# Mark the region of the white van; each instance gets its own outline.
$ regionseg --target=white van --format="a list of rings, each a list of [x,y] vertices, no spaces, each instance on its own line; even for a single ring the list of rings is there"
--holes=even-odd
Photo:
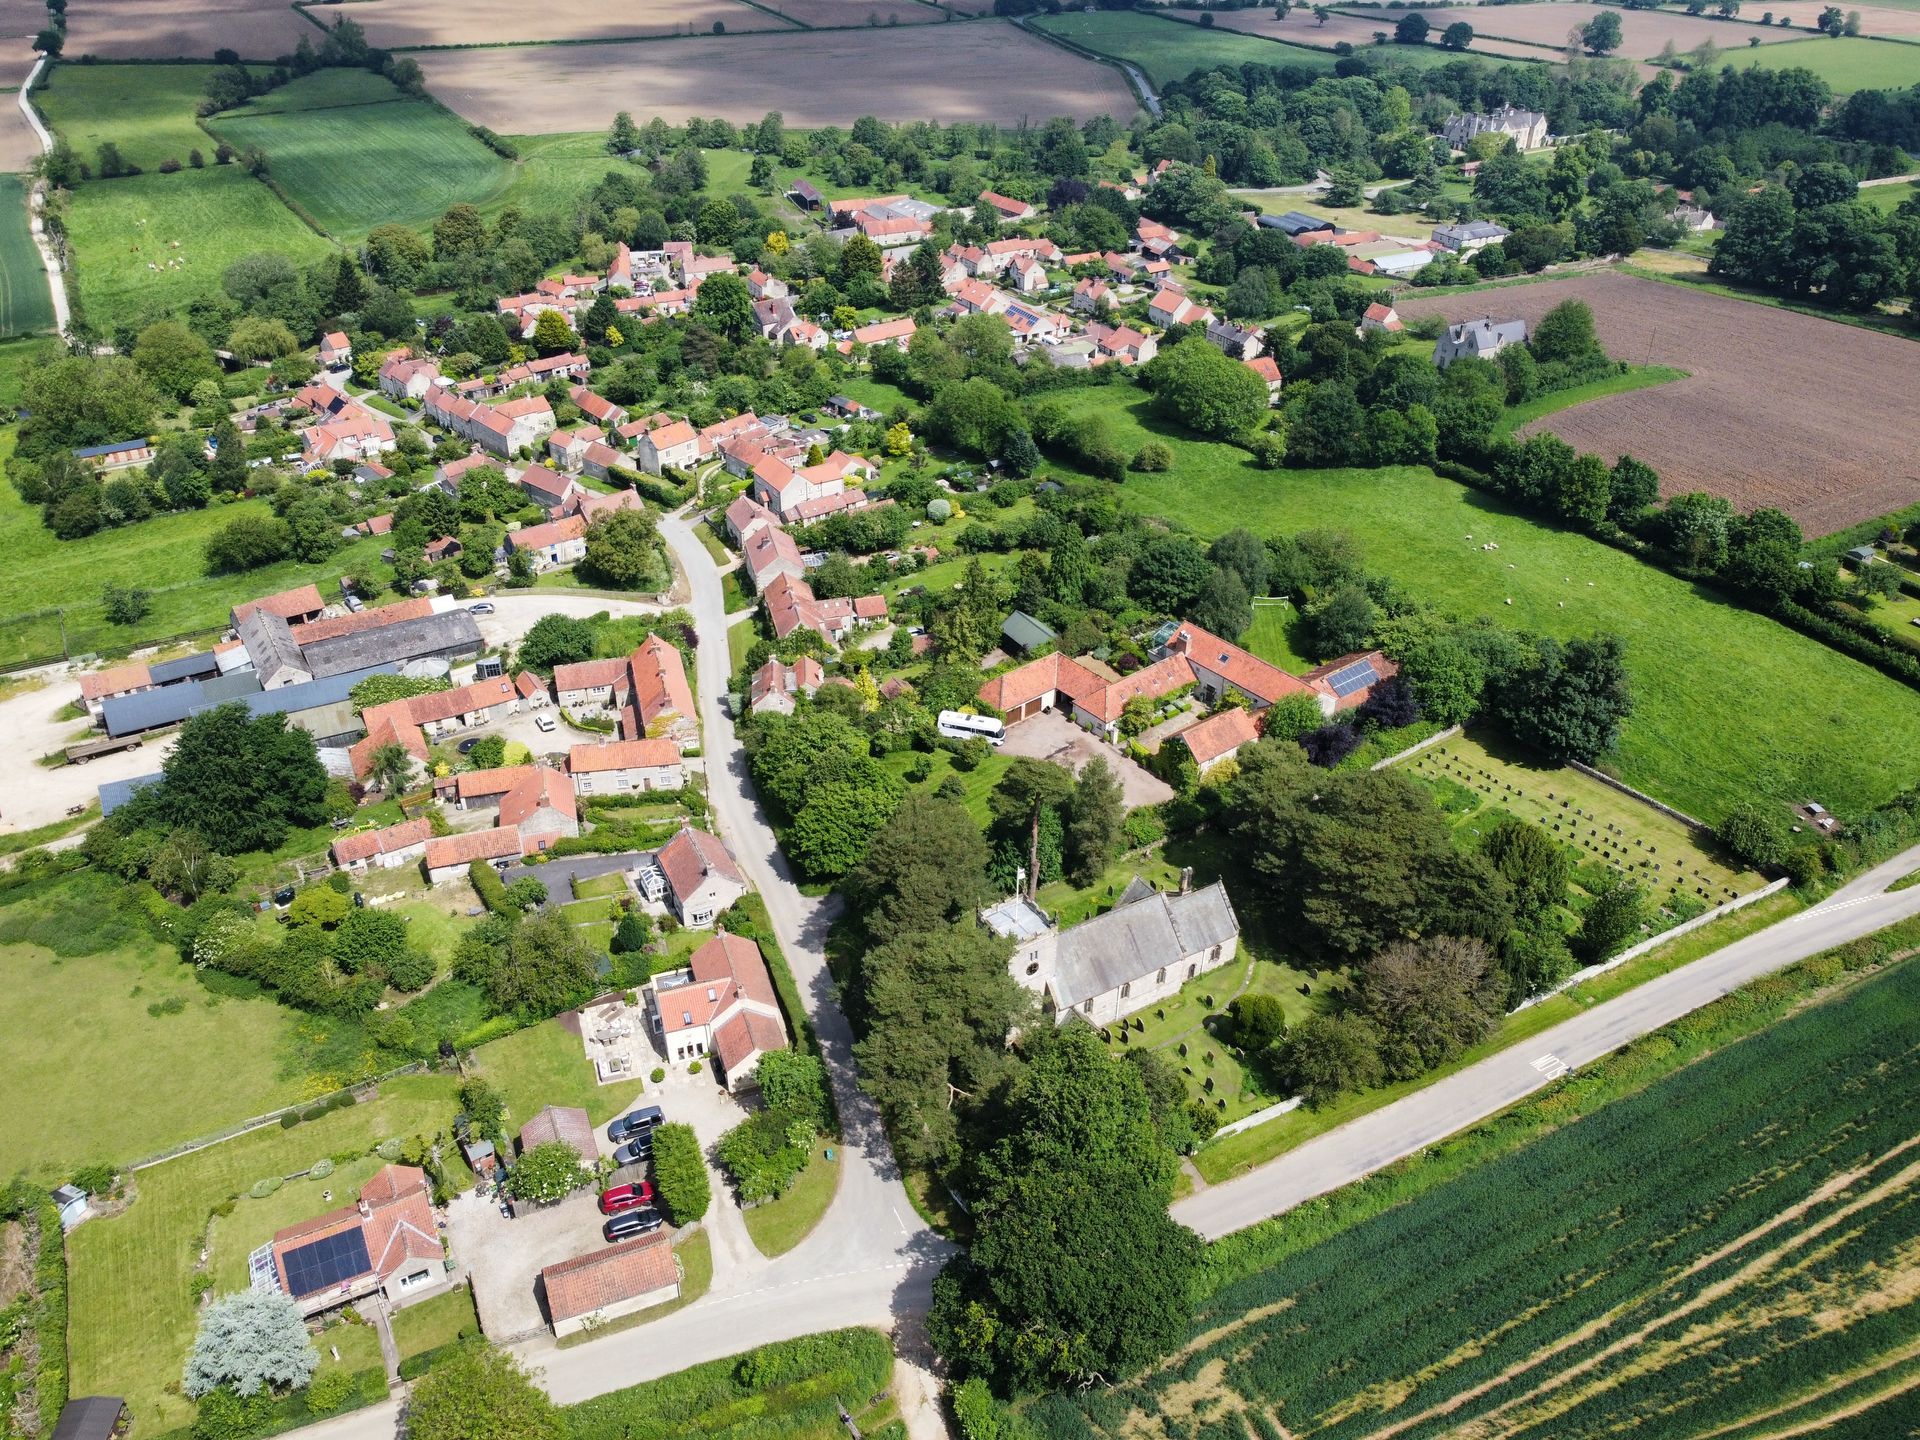
[[[945,738],[963,741],[976,738],[984,739],[996,747],[1002,745],[1005,739],[1005,726],[997,719],[950,710],[939,712],[937,720],[937,733]]]

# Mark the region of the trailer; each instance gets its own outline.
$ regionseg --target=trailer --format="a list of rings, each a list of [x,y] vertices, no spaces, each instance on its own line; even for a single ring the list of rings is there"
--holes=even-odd
[[[89,741],[69,747],[64,752],[66,763],[74,765],[84,764],[96,757],[141,747],[142,741],[138,734]]]

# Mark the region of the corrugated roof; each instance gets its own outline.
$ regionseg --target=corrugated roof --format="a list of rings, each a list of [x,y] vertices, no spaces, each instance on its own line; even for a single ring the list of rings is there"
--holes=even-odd
[[[303,647],[307,663],[315,679],[381,664],[402,664],[413,659],[439,655],[478,653],[485,646],[476,622],[468,610],[459,608],[438,613],[423,615],[374,628],[316,640]]]

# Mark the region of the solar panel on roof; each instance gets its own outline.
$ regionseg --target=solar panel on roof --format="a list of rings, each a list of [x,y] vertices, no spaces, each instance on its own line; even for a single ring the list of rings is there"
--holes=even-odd
[[[371,1271],[371,1263],[363,1231],[356,1227],[315,1241],[286,1253],[283,1262],[291,1295],[300,1299]]]
[[[1379,678],[1370,659],[1341,668],[1329,677],[1329,683],[1336,696],[1342,698],[1376,683]]]

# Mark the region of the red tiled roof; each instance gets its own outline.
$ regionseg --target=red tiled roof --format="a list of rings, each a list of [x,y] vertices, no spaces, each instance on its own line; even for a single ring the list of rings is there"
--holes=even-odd
[[[1054,652],[990,679],[981,687],[980,698],[984,703],[1004,713],[1056,690],[1074,700],[1090,699],[1106,682],[1071,658]]]
[[[1155,698],[1195,682],[1193,668],[1184,657],[1171,656],[1105,685],[1101,690],[1077,703],[1106,723],[1117,722],[1126,703],[1137,696]]]
[[[316,585],[308,584],[233,607],[233,617],[236,623],[259,610],[290,620],[298,616],[320,611],[326,607]]]
[[[1170,652],[1187,656],[1196,666],[1221,676],[1230,684],[1262,703],[1270,704],[1285,695],[1305,692],[1309,687],[1301,680],[1189,622],[1180,626],[1167,644]]]
[[[1244,709],[1236,708],[1219,712],[1204,719],[1180,733],[1179,737],[1186,745],[1197,764],[1205,765],[1259,738],[1259,731],[1254,717]]]
[[[751,939],[721,931],[694,952],[689,961],[689,968],[696,984],[711,985],[724,981],[734,985],[746,999],[777,1009],[778,1001],[764,957],[757,943]]]
[[[650,634],[629,658],[632,701],[644,725],[669,715],[690,716],[694,715],[694,704],[680,651],[656,634]]]
[[[503,795],[500,804],[499,823],[502,828],[515,828],[527,821],[540,809],[546,808],[577,822],[578,814],[574,793],[565,776],[555,769],[543,766],[533,768],[533,772]]]
[[[589,1165],[598,1162],[598,1149],[594,1128],[586,1109],[548,1105],[531,1117],[521,1129],[519,1137],[523,1153],[545,1143],[563,1142],[572,1146]]]
[[[86,700],[105,698],[148,688],[152,685],[150,670],[147,664],[135,662],[111,668],[107,670],[82,674],[79,681],[81,696]]]
[[[516,826],[503,826],[430,839],[426,844],[425,861],[430,870],[482,860],[519,857],[522,853],[522,843]]]
[[[321,619],[290,627],[294,644],[302,646],[320,640],[377,629],[398,622],[422,618],[435,612],[433,602],[429,597],[418,597],[335,617]]]
[[[862,343],[871,344],[888,340],[912,336],[915,332],[915,323],[910,316],[879,322],[856,328],[853,333],[853,340]]]
[[[408,719],[406,709],[409,702],[402,700],[371,708],[362,715],[368,733],[349,748],[349,756],[353,774],[363,779],[371,772],[373,755],[388,744],[398,744],[422,764],[428,761],[430,753],[419,726]]]
[[[554,667],[554,683],[557,691],[563,692],[598,688],[617,685],[626,675],[626,661],[619,659],[597,659],[583,662],[563,663]]]
[[[584,519],[576,515],[556,521],[524,528],[507,536],[509,547],[517,550],[540,548],[579,538],[585,534],[586,526]]]
[[[649,1236],[593,1251],[543,1268],[541,1272],[550,1317],[557,1324],[678,1285],[679,1273],[669,1237],[662,1231]]]
[[[537,696],[544,697],[548,694],[545,684],[531,671],[523,670],[514,678],[515,690],[522,699],[531,699]]]
[[[345,865],[423,844],[433,836],[429,820],[423,817],[384,828],[345,836],[333,843],[331,850],[336,863]]]
[[[677,897],[693,894],[709,873],[717,874],[744,887],[745,879],[726,847],[717,837],[701,830],[686,828],[677,833],[658,851],[656,860]]]
[[[679,748],[671,740],[663,739],[640,739],[575,745],[569,750],[568,768],[570,773],[580,774],[639,768],[658,768],[679,765],[681,758]]]
[[[771,1017],[752,1010],[742,1010],[721,1024],[712,1035],[712,1047],[730,1077],[754,1054],[786,1049],[788,1044],[783,1027]]]

